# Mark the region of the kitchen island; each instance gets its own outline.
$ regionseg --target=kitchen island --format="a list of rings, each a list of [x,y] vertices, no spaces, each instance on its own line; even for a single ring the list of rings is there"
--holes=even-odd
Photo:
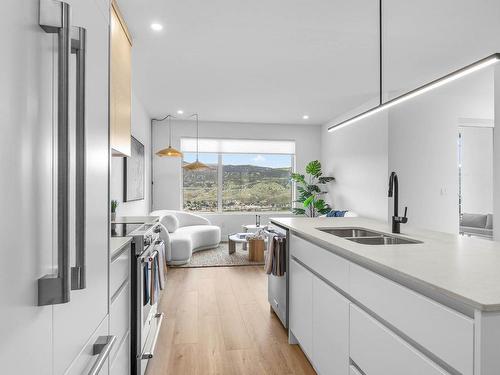
[[[360,228],[390,234],[390,226],[383,222],[359,218],[297,218],[272,218],[273,223],[289,231],[289,319],[290,341],[299,343],[318,373],[383,375],[398,374],[458,374],[479,375],[500,374],[500,359],[496,352],[500,345],[500,243],[419,229],[404,225],[398,238],[409,239],[418,243],[390,245],[366,245],[322,231],[329,228]]]

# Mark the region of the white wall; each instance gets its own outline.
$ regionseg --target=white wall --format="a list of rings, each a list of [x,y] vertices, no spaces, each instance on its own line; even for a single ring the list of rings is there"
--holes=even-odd
[[[321,127],[309,125],[254,124],[248,123],[235,123],[205,122],[201,121],[200,126],[200,137],[226,138],[294,140],[296,144],[296,171],[303,171],[307,162],[321,158],[321,142],[320,138]],[[153,205],[154,209],[181,209],[182,204],[181,187],[181,158],[160,158],[155,155],[153,163],[154,169],[154,192]],[[229,214],[206,214],[214,224],[221,225],[224,234],[241,231],[241,224],[253,223],[255,219],[252,214],[245,213],[239,214],[233,213]],[[180,138],[184,136],[193,137],[197,133],[194,121],[177,120],[172,122],[173,130],[172,146],[180,149]],[[156,152],[168,146],[168,122],[154,124],[153,137],[153,150]],[[269,216],[261,215],[263,224]]]
[[[400,207],[408,206],[409,223],[420,227],[443,232],[458,233],[459,220],[458,209],[458,127],[461,118],[493,118],[493,70],[485,70],[437,89],[394,107],[389,110],[389,171],[396,171],[399,177]],[[483,193],[491,188],[484,188]]]
[[[133,92],[132,94],[131,123],[131,132],[134,137],[144,144],[145,150],[145,184],[144,188],[145,194],[143,200],[128,202],[123,202],[124,196],[124,158],[118,157],[112,157],[111,164],[110,195],[112,200],[118,200],[119,204],[117,211],[117,216],[140,216],[149,214],[150,200],[150,117],[146,112],[143,105]]]
[[[388,160],[388,153],[387,116],[384,112],[363,120],[353,125],[329,133],[327,129],[329,125],[338,122],[336,120],[322,127],[322,160],[326,174],[334,176],[336,180],[329,186],[327,199],[333,208],[341,210],[352,210],[361,216],[383,220],[387,220]]]
[[[462,211],[466,213],[493,213],[493,128],[489,127],[474,127],[460,127],[460,131],[462,140],[462,187],[461,191],[462,199]]]

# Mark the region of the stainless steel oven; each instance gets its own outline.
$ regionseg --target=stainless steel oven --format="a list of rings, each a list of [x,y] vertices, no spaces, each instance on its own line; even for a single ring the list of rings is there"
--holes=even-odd
[[[158,309],[158,303],[161,291],[150,287],[155,284],[152,280],[155,274],[153,270],[159,254],[159,248],[162,244],[160,237],[161,226],[156,224],[143,224],[129,234],[133,237],[132,250],[135,256],[131,263],[131,283],[132,287],[131,300],[131,320],[132,324],[131,329],[131,371],[132,375],[144,375],[148,362],[153,357],[159,332],[163,321],[163,315]]]

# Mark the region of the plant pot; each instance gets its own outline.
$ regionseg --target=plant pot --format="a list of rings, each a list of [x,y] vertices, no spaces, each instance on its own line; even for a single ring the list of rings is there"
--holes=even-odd
[[[111,220],[112,222],[115,221],[116,217],[116,212],[111,212]]]

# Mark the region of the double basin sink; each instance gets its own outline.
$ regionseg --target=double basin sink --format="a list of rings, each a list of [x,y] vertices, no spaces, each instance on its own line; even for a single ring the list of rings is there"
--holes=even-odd
[[[368,245],[401,245],[422,243],[421,241],[400,237],[381,232],[355,227],[346,227],[344,228],[316,228],[320,231],[361,244]]]

